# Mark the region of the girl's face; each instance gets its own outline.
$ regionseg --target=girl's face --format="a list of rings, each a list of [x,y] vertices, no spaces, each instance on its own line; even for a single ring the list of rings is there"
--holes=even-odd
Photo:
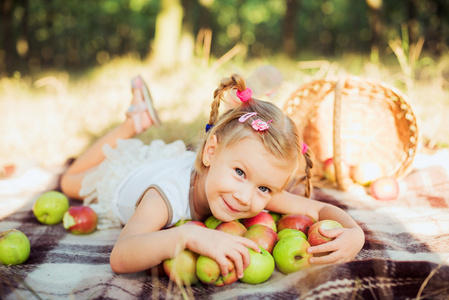
[[[264,209],[274,195],[281,192],[293,170],[294,163],[278,158],[266,150],[261,142],[253,137],[246,138],[218,152],[216,139],[213,137],[207,145],[202,158],[210,162],[205,184],[205,192],[210,209],[213,215],[220,220],[227,222],[242,218],[248,218],[254,216]]]

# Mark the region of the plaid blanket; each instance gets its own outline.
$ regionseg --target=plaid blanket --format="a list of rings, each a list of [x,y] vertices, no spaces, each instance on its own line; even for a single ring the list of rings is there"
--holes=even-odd
[[[448,168],[437,164],[417,169],[402,181],[403,190],[397,200],[386,202],[376,201],[361,190],[343,192],[328,188],[315,189],[313,198],[336,205],[347,211],[364,229],[366,236],[366,243],[354,261],[339,265],[317,266],[288,275],[275,271],[267,282],[257,285],[250,285],[239,282],[223,287],[215,287],[198,284],[188,288],[178,287],[166,277],[152,275],[148,272],[123,275],[112,273],[109,264],[109,255],[121,229],[102,230],[86,236],[76,236],[68,233],[61,225],[47,226],[38,223],[31,210],[32,203],[41,191],[34,190],[32,197],[25,195],[28,202],[14,213],[4,217],[0,224],[0,231],[15,228],[25,233],[30,239],[31,253],[27,263],[15,266],[0,266],[0,299],[62,299],[66,298],[81,299],[233,299],[449,299],[449,180]],[[0,192],[0,204],[16,199],[10,194]],[[47,183],[45,190],[57,188]],[[80,205],[73,200],[72,205]]]

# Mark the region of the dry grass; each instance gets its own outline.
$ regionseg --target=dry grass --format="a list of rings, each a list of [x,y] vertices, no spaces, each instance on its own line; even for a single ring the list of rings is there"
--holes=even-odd
[[[7,164],[31,160],[44,165],[62,164],[67,158],[76,156],[86,148],[92,141],[116,124],[124,120],[130,99],[130,79],[140,72],[149,85],[159,112],[165,123],[160,129],[148,131],[139,137],[146,141],[155,138],[162,138],[168,142],[177,139],[183,139],[189,144],[195,144],[205,125],[213,92],[219,79],[236,71],[247,76],[256,66],[268,63],[262,60],[247,62],[243,68],[229,61],[218,67],[193,62],[171,74],[162,74],[157,71],[157,66],[150,61],[143,61],[129,57],[113,61],[93,71],[86,72],[79,76],[66,72],[52,72],[34,76],[38,79],[22,78],[18,75],[13,78],[0,78],[0,166]],[[416,71],[416,79],[411,90],[406,91],[420,121],[420,129],[425,142],[430,145],[449,145],[449,104],[448,81],[444,76],[449,63],[449,57],[445,57],[424,68]],[[300,84],[316,78],[334,76],[349,73],[383,81],[396,86],[403,90],[410,87],[410,83],[404,84],[404,75],[396,61],[396,68],[388,68],[366,62],[361,58],[349,57],[338,63],[323,60],[310,62],[294,62],[279,58],[274,58],[269,62],[281,69],[285,79],[282,89],[271,99],[281,107],[288,97]],[[360,68],[354,71],[354,59],[360,61]]]

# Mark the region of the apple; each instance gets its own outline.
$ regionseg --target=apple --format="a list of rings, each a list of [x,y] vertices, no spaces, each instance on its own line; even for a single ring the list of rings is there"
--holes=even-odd
[[[215,229],[222,221],[218,220],[217,218],[212,215],[211,215],[204,222],[207,227],[211,229]]]
[[[176,227],[180,226],[193,220],[189,219],[180,219],[180,220],[176,222],[173,226]]]
[[[271,254],[274,246],[277,242],[279,240],[278,235],[273,229],[269,227],[262,224],[257,224],[250,227],[244,236],[245,237],[250,239],[257,243],[261,247],[267,251]]]
[[[279,271],[285,274],[289,274],[308,267],[310,266],[309,259],[313,255],[306,252],[310,245],[307,240],[299,236],[292,235],[283,238],[278,241],[275,246],[273,250],[273,256],[277,267]]]
[[[257,284],[262,283],[268,280],[271,276],[275,268],[275,264],[273,256],[266,250],[259,246],[261,251],[260,253],[255,251],[252,249],[248,248],[250,256],[250,264],[244,271],[244,275],[239,280],[245,283],[253,284]]]
[[[282,230],[278,232],[278,235],[279,239],[286,238],[284,237],[291,236],[298,236],[303,238],[307,240],[307,235],[303,232],[299,230],[288,228],[284,229],[282,229]]]
[[[170,279],[180,285],[189,286],[198,282],[198,278],[196,274],[196,270],[197,260],[199,256],[198,254],[188,249],[183,249],[176,257],[169,259],[163,260],[163,267],[165,272]]]
[[[233,221],[227,222],[223,222],[218,225],[215,229],[221,231],[226,232],[231,234],[240,236],[244,236],[247,231],[247,229],[244,225],[239,222],[235,220]]]
[[[231,284],[238,280],[237,273],[236,273],[234,264],[228,258],[228,275],[223,277],[219,266],[213,259],[203,255],[199,255],[196,266],[196,274],[200,281],[206,284],[211,284],[215,286],[223,286]]]
[[[327,179],[332,182],[336,182],[336,174],[334,160],[333,158],[329,158],[324,161],[323,166],[323,173],[326,179]],[[343,177],[349,177],[350,175],[350,168],[348,164],[346,162],[342,161],[340,165],[341,165],[341,169]]]
[[[308,242],[309,242],[311,246],[315,246],[323,244],[333,240],[333,238],[329,238],[322,235],[319,231],[320,228],[327,230],[332,229],[338,228],[342,228],[343,227],[339,222],[332,220],[322,220],[317,222],[309,228],[308,235]]]
[[[241,222],[247,229],[253,225],[257,224],[261,224],[267,226],[271,228],[276,232],[277,232],[277,227],[272,215],[265,211],[261,211],[260,213],[255,216],[248,218],[245,219],[241,219]]]
[[[203,223],[203,222],[195,220],[191,221],[189,221],[183,224],[184,225],[195,225],[200,226],[206,228],[208,227]]]
[[[300,214],[288,214],[281,217],[282,218],[278,221],[277,228],[278,226],[278,231],[280,231],[287,228],[299,230],[303,232],[303,233],[307,235],[309,229],[315,222],[312,218],[306,215]]]
[[[96,230],[98,221],[98,217],[94,210],[88,206],[73,206],[68,209],[65,213],[63,217],[63,224],[64,228],[68,230],[70,233],[78,235],[91,233]]]
[[[383,173],[381,166],[377,163],[373,161],[362,161],[353,167],[351,174],[352,179],[357,183],[363,186],[367,186],[373,181],[382,177]]]
[[[381,178],[373,181],[370,185],[370,193],[375,199],[382,200],[394,200],[398,197],[400,190],[398,182],[393,178]]]
[[[275,222],[276,224],[277,222],[282,216],[282,214],[277,213],[269,211],[269,213],[273,218],[273,219]]]
[[[22,232],[16,229],[10,229],[0,233],[0,262],[5,265],[15,265],[24,263],[29,257],[30,253],[30,243],[28,237]]]
[[[69,206],[69,201],[67,197],[63,194],[59,192],[55,191],[50,191],[44,193],[34,202],[32,210],[38,221],[44,224],[48,225],[52,225],[60,223],[62,221],[64,213],[68,210]]]

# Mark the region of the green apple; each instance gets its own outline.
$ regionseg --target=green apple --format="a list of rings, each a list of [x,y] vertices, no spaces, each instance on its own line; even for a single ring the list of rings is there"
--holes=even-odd
[[[309,258],[314,255],[307,253],[307,249],[311,246],[304,238],[297,236],[292,235],[283,238],[278,241],[273,250],[273,256],[277,267],[281,272],[285,274],[289,274],[308,267],[310,266],[309,262]]]
[[[278,235],[279,239],[286,238],[284,237],[291,236],[298,236],[303,238],[307,240],[307,235],[303,232],[302,231],[290,228],[286,228],[278,232]]]
[[[184,249],[179,255],[171,259],[167,259],[163,261],[163,267],[165,272],[170,279],[180,285],[189,286],[198,282],[198,278],[196,274],[196,268],[197,260],[199,255],[196,253],[188,249]]]
[[[212,215],[211,215],[204,222],[207,227],[211,229],[216,229],[217,226],[223,222],[217,219],[217,218]]]
[[[251,261],[249,266],[244,270],[244,276],[239,280],[245,283],[253,284],[257,284],[262,283],[268,280],[271,276],[273,272],[275,267],[275,263],[272,255],[266,250],[259,246],[262,251],[259,253],[251,249],[249,251]]]
[[[277,222],[282,216],[282,214],[277,213],[269,211],[269,213],[272,217],[275,222]]]
[[[64,214],[69,208],[69,201],[67,197],[63,194],[59,192],[55,191],[50,191],[41,195],[35,202],[32,209],[34,214],[38,220],[40,222],[47,225],[52,225],[60,223],[62,221]]]
[[[228,259],[229,264],[228,265],[228,276],[221,276],[221,271],[219,265],[213,259],[203,255],[199,255],[197,262],[197,275],[200,281],[206,284],[211,284],[217,286],[223,286],[231,284],[238,280],[238,278],[235,269],[234,264]]]
[[[193,221],[190,219],[181,219],[175,223],[174,226],[174,227],[178,227],[188,222]]]
[[[24,263],[28,258],[30,254],[30,244],[29,240],[25,234],[18,230],[14,229],[10,229],[0,233],[0,263],[7,265],[15,265]]]

